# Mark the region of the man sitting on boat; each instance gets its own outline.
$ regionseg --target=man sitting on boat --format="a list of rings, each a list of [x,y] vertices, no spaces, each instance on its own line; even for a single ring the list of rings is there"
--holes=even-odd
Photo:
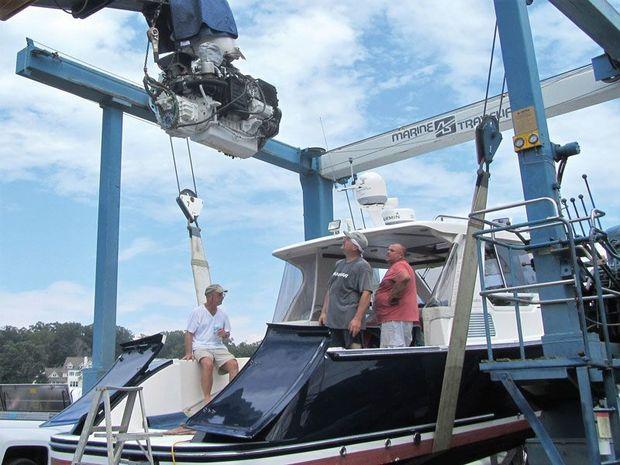
[[[377,319],[381,326],[380,347],[408,347],[412,341],[412,332],[415,327],[419,332],[419,310],[418,306],[415,276],[413,269],[405,259],[406,249],[402,244],[396,243],[388,245],[387,258],[390,267],[381,282],[376,292],[373,306]]]
[[[235,377],[239,370],[237,361],[224,344],[224,340],[229,339],[231,326],[228,316],[218,307],[222,302],[227,291],[219,284],[212,284],[206,288],[205,293],[206,300],[204,304],[195,308],[189,316],[185,336],[185,353],[183,360],[195,360],[199,363],[201,371],[201,386],[206,403],[211,400],[211,391],[213,383],[213,372],[214,366],[228,373],[230,381]]]
[[[362,233],[355,231],[346,231],[342,247],[345,258],[337,262],[333,273],[328,283],[328,290],[325,295],[322,310],[319,319],[319,324],[328,326],[331,331],[331,347],[362,348],[362,340],[360,332],[363,328],[365,315],[368,309],[372,290],[371,285],[372,269],[368,262],[362,258],[363,249],[368,246],[368,241]]]

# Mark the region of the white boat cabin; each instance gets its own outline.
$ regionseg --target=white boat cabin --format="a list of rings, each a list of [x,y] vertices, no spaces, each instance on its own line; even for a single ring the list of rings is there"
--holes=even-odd
[[[375,290],[388,267],[386,256],[388,245],[401,242],[407,249],[406,259],[416,272],[418,297],[426,346],[446,346],[449,342],[458,282],[460,278],[466,228],[466,221],[416,221],[361,230],[370,242],[363,255],[373,268]],[[337,261],[345,257],[341,248],[344,236],[339,234],[307,241],[276,250],[273,255],[287,262],[285,268],[273,318],[273,322],[292,322],[312,325],[317,324],[328,282]],[[535,276],[530,253],[510,251],[501,245],[486,244],[484,254],[485,285],[487,289],[535,283]],[[514,303],[500,296],[491,297],[488,303],[490,333],[494,343],[518,341]],[[467,344],[485,344],[486,338],[479,278],[477,279],[472,308]],[[540,340],[543,333],[540,306],[520,303],[520,311],[524,341]],[[372,321],[372,304],[366,321]],[[508,241],[511,236],[502,237],[499,233],[496,238]]]

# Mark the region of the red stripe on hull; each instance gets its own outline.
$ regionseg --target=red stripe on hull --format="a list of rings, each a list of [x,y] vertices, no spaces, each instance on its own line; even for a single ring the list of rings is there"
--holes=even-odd
[[[413,443],[396,445],[385,448],[349,453],[343,456],[318,459],[294,463],[298,465],[360,465],[383,464],[401,460],[430,455],[432,451],[433,439],[422,440],[418,445],[414,444]],[[491,426],[455,434],[452,439],[450,448],[461,447],[510,434],[524,431],[530,428],[526,420],[517,420],[509,423]]]

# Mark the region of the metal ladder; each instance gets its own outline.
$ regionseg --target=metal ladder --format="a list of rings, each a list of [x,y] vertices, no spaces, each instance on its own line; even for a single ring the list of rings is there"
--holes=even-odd
[[[620,409],[616,373],[620,360],[614,357],[608,327],[605,299],[620,298],[620,292],[603,286],[601,279],[602,270],[617,287],[618,281],[609,268],[597,248],[599,236],[606,236],[600,228],[600,218],[605,213],[595,209],[586,216],[566,219],[553,199],[544,197],[471,213],[473,216],[543,202],[550,202],[555,207],[555,215],[539,220],[512,225],[505,225],[479,218],[488,228],[474,235],[479,241],[478,270],[482,288],[481,295],[485,319],[488,359],[480,364],[481,370],[490,373],[491,379],[501,382],[529,423],[543,447],[549,463],[556,465],[563,465],[565,461],[542,422],[519,388],[519,381],[537,381],[553,379],[572,379],[578,387],[589,464],[620,464]],[[527,304],[563,303],[574,302],[579,319],[584,351],[581,357],[530,358],[527,354],[524,346],[520,316],[521,293],[534,291],[553,286],[571,286],[575,293],[574,298],[548,300],[530,299]],[[488,289],[484,286],[483,242],[503,246],[508,250],[510,262],[510,250],[532,251],[534,247],[547,248],[550,253],[564,253],[569,257],[572,267],[572,277],[567,276],[559,281],[510,286],[505,283],[503,287]],[[487,298],[494,294],[512,294],[512,298],[503,296],[514,303],[520,353],[520,358],[512,360],[494,360],[488,320]],[[561,224],[566,234],[566,239],[552,241],[532,246],[521,234]],[[597,426],[598,413],[607,414],[612,445],[611,458],[604,458],[599,449]],[[599,337],[593,340],[590,336],[597,333],[589,333],[585,309],[587,305],[596,305],[601,322],[595,321],[601,328]],[[501,232],[513,234],[521,240],[522,245],[511,245],[496,238],[495,234]],[[588,276],[592,279],[595,293],[588,296],[583,295],[581,284]],[[603,247],[609,255],[620,260],[620,256],[608,247]],[[597,407],[593,401],[605,402],[603,407]],[[595,400],[593,385],[599,386]],[[582,235],[578,234],[575,224],[579,225]]]
[[[153,433],[149,432],[141,386],[121,387],[106,386],[96,388],[96,393],[92,400],[90,409],[87,415],[71,465],[83,465],[82,460],[90,435],[95,433],[95,437],[106,437],[108,465],[119,465],[125,443],[129,441],[135,441],[138,445],[150,465],[154,465],[150,437],[161,436],[161,433]],[[127,392],[127,397],[120,426],[112,426],[110,391],[117,392]],[[130,421],[137,396],[139,399],[143,431],[135,432],[128,432]],[[105,426],[95,426],[96,417],[103,399]],[[140,440],[145,440],[146,446],[141,445]]]

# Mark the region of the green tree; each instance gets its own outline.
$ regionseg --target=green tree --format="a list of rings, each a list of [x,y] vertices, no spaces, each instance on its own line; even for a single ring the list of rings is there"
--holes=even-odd
[[[122,351],[120,344],[132,341],[134,337],[133,333],[129,330],[120,326],[116,326],[116,356],[118,357]]]
[[[92,325],[84,326],[79,323],[45,323],[39,322],[27,328],[17,328],[9,326],[0,328],[0,383],[17,383],[48,382],[43,373],[45,367],[57,367],[62,365],[68,356],[90,356],[92,352]],[[121,352],[120,344],[133,340],[133,333],[125,328],[117,326],[116,337],[116,356]]]
[[[43,347],[39,347],[30,341],[26,340],[19,340],[6,343],[0,343],[2,348],[0,352],[0,383],[32,383],[44,371],[44,365],[45,353]]]
[[[67,323],[45,323],[39,322],[27,328],[17,328],[9,326],[0,328],[0,383],[20,383],[47,382],[44,375],[44,368],[61,366],[68,356],[92,356],[92,325],[85,326],[75,322]],[[162,358],[181,358],[184,353],[184,331],[163,332],[166,336],[166,343],[158,356]],[[235,357],[250,357],[259,346],[260,342],[250,343],[242,342],[238,344],[231,340],[227,344],[230,351]],[[125,328],[117,326],[116,337],[116,355],[120,355],[121,349],[120,344],[131,341],[133,337],[132,332]]]
[[[258,348],[262,341],[258,341],[253,343],[249,343],[243,342],[236,344],[231,340],[226,344],[231,354],[238,358],[245,357],[251,357]]]
[[[158,357],[163,358],[179,358],[183,357],[184,353],[184,331],[180,330],[174,330],[176,331],[162,332],[166,337],[165,343]]]

